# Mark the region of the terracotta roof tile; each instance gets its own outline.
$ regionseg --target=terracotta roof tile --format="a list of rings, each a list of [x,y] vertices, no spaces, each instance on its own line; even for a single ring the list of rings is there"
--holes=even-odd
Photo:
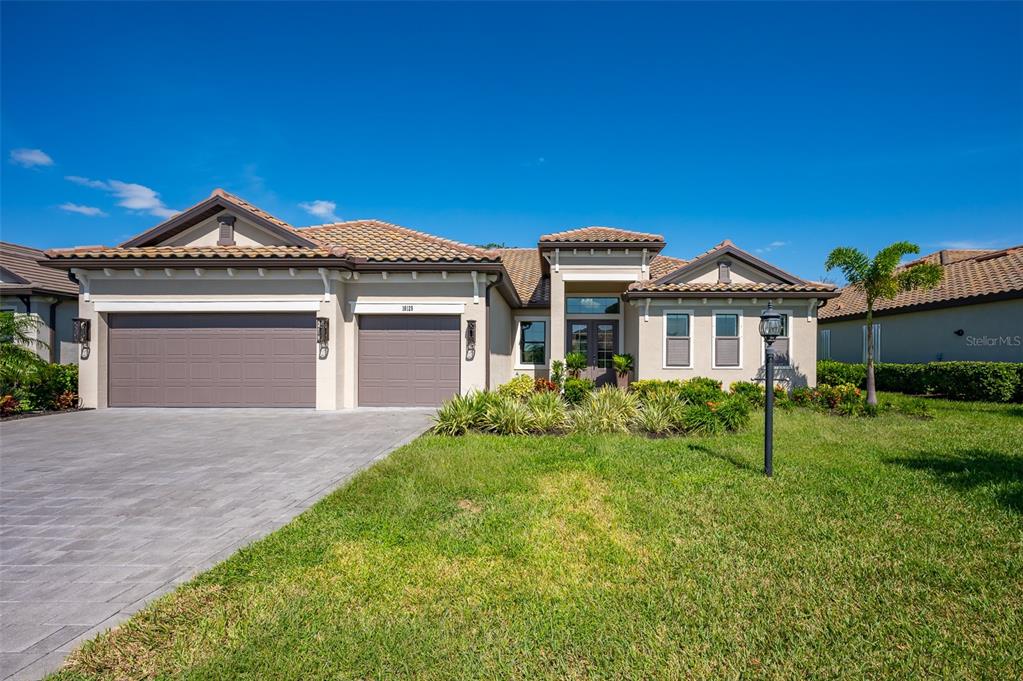
[[[898,294],[893,300],[880,300],[875,303],[875,311],[889,310],[949,302],[990,295],[1013,293],[1023,294],[1023,245],[999,251],[946,251],[943,282],[937,287],[929,290],[918,290]],[[819,319],[825,319],[860,316],[866,313],[866,300],[863,291],[851,285],[841,289],[838,296],[821,309]],[[941,262],[941,250],[914,261]]]
[[[689,261],[669,256],[657,255],[650,261],[649,270],[649,276],[651,280],[656,280],[666,276],[676,269],[686,264]]]
[[[803,284],[762,283],[732,283],[728,284],[715,282],[703,283],[698,282],[657,284],[638,282],[629,287],[629,291],[644,292],[678,292],[683,293],[716,292],[734,292],[739,293],[762,292],[830,292],[834,290],[835,286],[814,282]]]
[[[498,262],[500,257],[497,252],[453,241],[378,220],[356,220],[308,227],[297,230],[300,235],[324,245],[340,245],[348,249],[354,257],[376,262]]]
[[[510,249],[498,249],[503,264],[521,301],[526,305],[548,306],[550,298],[550,279],[544,272],[541,256],[536,248],[512,248]]]
[[[216,196],[220,197],[232,203],[245,210],[255,214],[272,223],[290,230],[294,231],[295,229],[292,225],[276,217],[243,199],[220,188],[215,188],[210,197]]]
[[[38,261],[45,259],[45,253],[41,250],[0,241],[0,266],[26,281],[26,284],[16,283],[0,284],[0,290],[20,290],[29,289],[78,296],[78,285],[69,280],[66,271],[43,266]]]
[[[592,226],[544,235],[540,239],[541,243],[551,242],[556,243],[655,243],[664,244],[664,237],[657,234],[638,232],[609,227]]]

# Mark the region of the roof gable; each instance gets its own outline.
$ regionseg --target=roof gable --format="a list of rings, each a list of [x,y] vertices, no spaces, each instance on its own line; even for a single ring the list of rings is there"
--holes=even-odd
[[[120,245],[128,248],[163,246],[172,238],[222,212],[229,211],[234,215],[242,216],[249,222],[277,237],[286,245],[310,248],[315,248],[317,244],[302,236],[290,225],[240,198],[228,193],[221,189],[216,189],[208,198]]]
[[[675,284],[686,282],[698,272],[724,258],[734,259],[742,262],[754,270],[764,273],[778,281],[765,283],[779,283],[789,285],[805,285],[810,283],[776,267],[739,248],[729,240],[726,240],[678,268],[651,282],[652,285]]]

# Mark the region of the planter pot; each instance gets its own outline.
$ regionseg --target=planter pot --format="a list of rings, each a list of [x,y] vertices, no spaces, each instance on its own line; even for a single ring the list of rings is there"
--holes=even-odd
[[[627,389],[630,382],[630,377],[629,372],[625,374],[616,374],[616,379],[617,387],[623,390]]]

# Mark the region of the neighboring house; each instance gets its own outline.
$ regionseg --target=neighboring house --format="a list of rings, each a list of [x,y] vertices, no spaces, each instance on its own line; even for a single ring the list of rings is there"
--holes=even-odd
[[[875,359],[880,362],[911,363],[958,360],[1023,362],[1023,245],[1001,250],[944,250],[930,254],[914,262],[927,261],[941,264],[945,274],[942,283],[935,289],[902,293],[892,299],[875,302],[874,319]],[[865,298],[861,290],[846,286],[821,312],[818,357],[848,362],[864,362],[866,357]]]
[[[71,342],[72,320],[77,316],[79,287],[69,279],[67,272],[39,265],[39,261],[45,258],[44,252],[37,249],[0,241],[0,309],[21,314],[31,314],[37,322],[35,337],[46,345],[34,344],[33,348],[41,358],[49,362],[78,363],[78,347]]]
[[[380,221],[358,220],[297,229],[232,195],[217,189],[208,199],[115,248],[87,248],[48,252],[50,266],[70,268],[81,283],[80,314],[91,322],[90,354],[81,364],[81,394],[87,406],[295,406],[329,410],[362,406],[433,406],[456,393],[495,387],[517,374],[546,375],[551,362],[576,349],[589,357],[588,375],[603,383],[611,378],[611,355],[624,352],[634,355],[637,378],[715,377],[727,383],[760,376],[764,348],[758,333],[759,313],[770,299],[787,317],[787,336],[779,341],[783,362],[782,377],[795,384],[815,384],[817,310],[835,288],[793,277],[726,242],[690,261],[660,255],[665,240],[656,235],[595,227],[542,236],[536,248],[485,250]]]

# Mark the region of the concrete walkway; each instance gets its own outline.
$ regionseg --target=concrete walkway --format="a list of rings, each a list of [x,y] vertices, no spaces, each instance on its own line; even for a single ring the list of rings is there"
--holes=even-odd
[[[430,410],[358,410],[347,412],[319,412],[304,410],[205,410],[109,409],[4,422],[0,432],[0,678],[35,679],[55,670],[74,646],[118,623],[153,599],[287,522],[362,468],[418,435],[430,425]]]

